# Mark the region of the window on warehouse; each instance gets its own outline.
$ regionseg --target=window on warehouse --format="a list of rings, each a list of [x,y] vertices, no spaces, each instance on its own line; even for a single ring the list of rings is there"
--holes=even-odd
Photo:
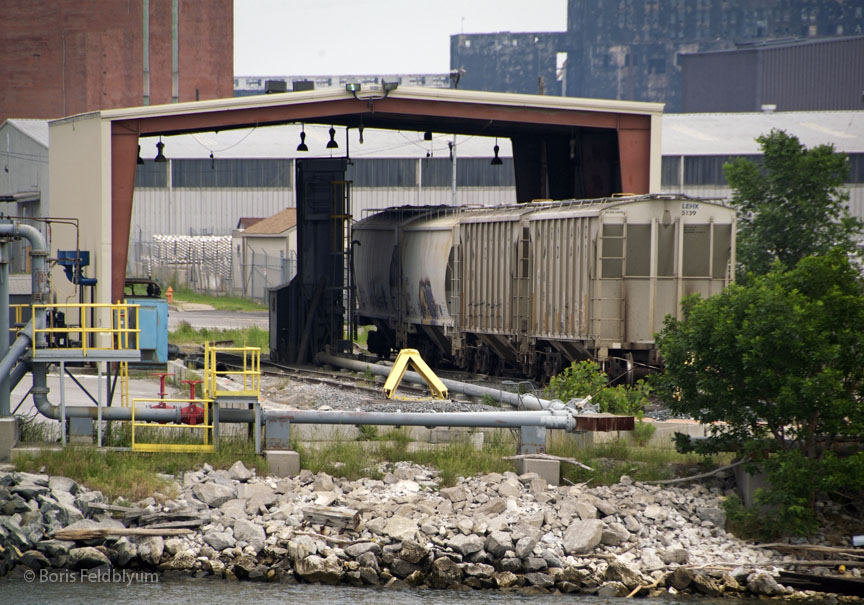
[[[354,187],[413,187],[417,185],[416,160],[412,158],[358,158],[349,163],[345,179],[352,181]]]
[[[662,156],[661,181],[661,186],[678,187],[682,187],[680,170],[682,157],[678,156]]]
[[[857,153],[848,154],[850,165],[850,173],[848,183],[864,183],[864,154]]]
[[[142,188],[166,188],[168,182],[167,163],[157,163],[152,160],[144,160],[144,163],[137,165],[135,176],[135,187]]]
[[[684,168],[683,183],[685,186],[692,185],[725,185],[727,184],[723,171],[723,165],[736,157],[743,157],[749,160],[757,163],[761,163],[761,156],[749,156],[708,155],[704,156],[692,156],[684,157]]]
[[[422,176],[422,187],[450,187],[452,182],[452,164],[448,157],[434,158],[422,158],[420,161],[420,168]],[[458,159],[457,161],[457,170],[458,168]]]
[[[180,159],[171,161],[172,173],[172,186],[176,188],[286,188],[291,187],[293,167],[293,161],[289,159],[211,159]]]
[[[457,187],[498,187],[515,186],[515,174],[512,158],[500,158],[503,164],[495,166],[491,165],[491,158],[458,158],[457,163]]]

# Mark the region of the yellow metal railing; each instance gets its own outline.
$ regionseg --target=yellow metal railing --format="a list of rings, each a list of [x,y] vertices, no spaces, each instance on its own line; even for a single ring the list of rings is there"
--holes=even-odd
[[[47,350],[80,350],[86,358],[88,351],[123,350],[137,350],[139,346],[139,331],[138,324],[139,304],[124,304],[82,303],[80,304],[48,304],[32,305],[32,314],[44,313],[46,317],[46,327],[32,330],[32,337],[36,343],[40,333],[44,334],[48,345]],[[78,325],[66,325],[70,314],[74,316],[77,310]],[[62,326],[58,320],[61,312],[64,320]]]
[[[128,362],[124,361],[119,363],[120,389],[120,395],[121,407],[127,408],[130,406],[129,391],[129,373]]]
[[[214,427],[212,409],[212,401],[208,399],[152,398],[137,398],[132,400],[131,427],[132,450],[143,452],[213,452],[215,448],[213,431]],[[202,424],[180,423],[163,423],[136,420],[136,409],[139,404],[154,404],[169,408],[178,406],[182,408],[197,406],[203,409],[203,420]],[[157,442],[145,442],[139,441],[142,428],[147,436],[155,432],[169,432],[165,441]],[[200,443],[187,443],[188,433],[201,430]]]
[[[205,343],[203,392],[205,398],[215,399],[219,397],[253,397],[257,399],[260,393],[260,365],[261,349],[257,347],[223,347],[215,346]],[[231,354],[241,359],[233,369],[217,370],[217,353]],[[228,378],[241,388],[232,390],[220,389],[217,380],[220,377]]]
[[[10,307],[14,313],[14,317],[10,326],[10,332],[17,333],[23,327],[24,321],[23,319],[24,315],[24,309],[29,308],[31,305],[21,304],[11,304]]]

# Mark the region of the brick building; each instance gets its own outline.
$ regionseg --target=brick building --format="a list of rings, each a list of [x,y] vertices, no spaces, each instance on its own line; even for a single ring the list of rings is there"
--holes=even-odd
[[[9,117],[50,119],[101,109],[231,97],[233,92],[233,0],[42,0],[4,0],[0,19],[0,124]]]

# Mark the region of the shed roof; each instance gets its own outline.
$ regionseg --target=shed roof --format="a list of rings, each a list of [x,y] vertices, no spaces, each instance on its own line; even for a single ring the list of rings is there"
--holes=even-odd
[[[5,120],[4,124],[15,128],[39,144],[47,149],[49,142],[49,129],[47,120],[13,118]]]
[[[259,221],[244,230],[242,235],[273,235],[280,234],[296,226],[297,222],[297,213],[296,208],[287,208],[269,217]]]
[[[847,153],[864,153],[864,111],[850,111],[753,112],[745,113],[667,114],[663,116],[662,138],[662,155],[737,155],[762,154],[755,138],[774,129],[782,130],[797,137],[807,148],[830,142],[839,151]]]
[[[237,225],[237,229],[244,230],[250,227],[263,220],[264,220],[264,217],[239,217]]]

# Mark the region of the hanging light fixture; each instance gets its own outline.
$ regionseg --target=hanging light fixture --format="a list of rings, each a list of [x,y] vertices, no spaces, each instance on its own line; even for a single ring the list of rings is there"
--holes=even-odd
[[[154,162],[159,163],[164,163],[168,161],[166,157],[163,152],[165,144],[161,140],[161,135],[159,141],[156,145],[157,149],[157,154],[155,158],[154,157]]]
[[[497,140],[496,136],[496,142],[493,148],[494,153],[494,157],[491,161],[491,165],[495,166],[498,165],[502,165],[503,163],[502,159],[499,156],[499,151],[500,149]]]
[[[364,126],[361,124],[358,129],[359,133],[359,143],[362,144],[364,143]]]
[[[144,160],[142,158],[140,154],[141,150],[141,146],[139,144],[138,146],[138,155],[136,163],[138,165],[142,165],[144,164]]]
[[[326,149],[338,149],[338,144],[335,140],[335,133],[336,133],[335,129],[332,125],[329,130],[330,139],[326,145]]]
[[[432,141],[432,135],[431,131],[426,131],[424,134],[424,141]]]
[[[305,132],[305,125],[301,125],[300,143],[297,147],[297,152],[307,152],[309,151],[308,147],[305,142],[306,135]]]

